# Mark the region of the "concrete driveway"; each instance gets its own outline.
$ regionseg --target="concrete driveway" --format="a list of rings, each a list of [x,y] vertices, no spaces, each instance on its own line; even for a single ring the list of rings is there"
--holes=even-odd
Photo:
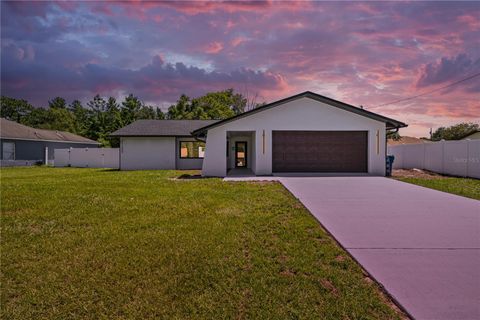
[[[278,178],[311,212],[320,222],[389,293],[416,319],[480,319],[480,201],[465,198],[381,177],[282,177]]]

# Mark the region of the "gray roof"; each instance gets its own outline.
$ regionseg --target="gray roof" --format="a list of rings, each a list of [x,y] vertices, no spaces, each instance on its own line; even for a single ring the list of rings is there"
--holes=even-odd
[[[132,136],[191,136],[191,132],[198,129],[212,124],[220,120],[138,120],[112,133],[111,136],[125,137]]]
[[[54,130],[38,129],[23,125],[16,122],[12,121],[2,118],[0,118],[0,137],[3,139],[28,140],[48,141],[61,142],[67,142],[91,144],[101,144],[93,140],[68,132]]]

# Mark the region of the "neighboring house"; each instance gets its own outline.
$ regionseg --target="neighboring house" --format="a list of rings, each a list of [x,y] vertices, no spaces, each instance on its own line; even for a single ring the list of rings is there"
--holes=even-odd
[[[120,170],[171,169],[201,169],[205,150],[205,143],[197,140],[192,136],[191,132],[195,130],[217,122],[217,120],[139,120],[112,133],[111,136],[120,137]]]
[[[479,140],[480,138],[480,130],[476,130],[478,131],[475,131],[461,138],[460,140],[468,140],[466,139],[473,140]]]
[[[257,175],[270,175],[283,172],[358,173],[385,176],[386,132],[408,126],[402,122],[310,92],[303,93],[280,100],[227,119],[209,123],[198,120],[160,120],[138,121],[112,134],[121,137],[120,169],[165,169],[202,168],[202,176],[226,176],[229,169],[239,169]],[[187,165],[186,160],[195,160]]]
[[[405,136],[401,136],[400,139],[396,140],[390,139],[387,140],[387,144],[390,146],[408,144],[414,144],[431,143],[432,141],[424,139],[422,139],[414,137]]]
[[[12,121],[0,118],[0,150],[2,166],[33,164],[38,162],[45,163],[46,159],[53,162],[54,153],[54,149],[79,148],[97,148],[100,144],[95,141],[67,132],[32,128]]]

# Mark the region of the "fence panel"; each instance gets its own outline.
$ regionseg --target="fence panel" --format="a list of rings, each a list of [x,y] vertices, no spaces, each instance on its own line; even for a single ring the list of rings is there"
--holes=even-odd
[[[443,157],[444,167],[443,173],[451,175],[460,176],[467,176],[467,162],[468,156],[467,141],[443,141],[444,147]]]
[[[410,145],[405,145],[403,151],[403,164],[405,168],[423,168],[424,166],[425,150],[424,144],[412,144]]]
[[[472,177],[480,179],[480,140],[467,140],[468,142],[468,149],[467,170],[467,176]]]
[[[55,158],[54,164],[58,167],[63,167],[67,166],[78,167],[101,168],[119,168],[119,148],[71,148],[69,149],[56,149],[54,154]],[[57,154],[58,156],[58,165],[57,162]]]
[[[433,172],[443,172],[443,143],[426,143],[425,146],[425,162],[424,169],[429,170]]]
[[[70,150],[68,149],[54,149],[54,166],[57,167],[66,167],[70,165]]]
[[[394,155],[395,159],[393,168],[398,169],[411,169],[413,168],[424,169],[439,173],[457,176],[480,178],[480,140],[460,140],[458,141],[444,141],[420,144],[402,145],[388,147],[388,154]]]

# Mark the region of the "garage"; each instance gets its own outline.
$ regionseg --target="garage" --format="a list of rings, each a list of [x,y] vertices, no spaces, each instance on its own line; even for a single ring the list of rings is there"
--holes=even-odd
[[[272,172],[307,172],[364,173],[368,172],[367,158],[368,160],[368,131],[272,131]]]

